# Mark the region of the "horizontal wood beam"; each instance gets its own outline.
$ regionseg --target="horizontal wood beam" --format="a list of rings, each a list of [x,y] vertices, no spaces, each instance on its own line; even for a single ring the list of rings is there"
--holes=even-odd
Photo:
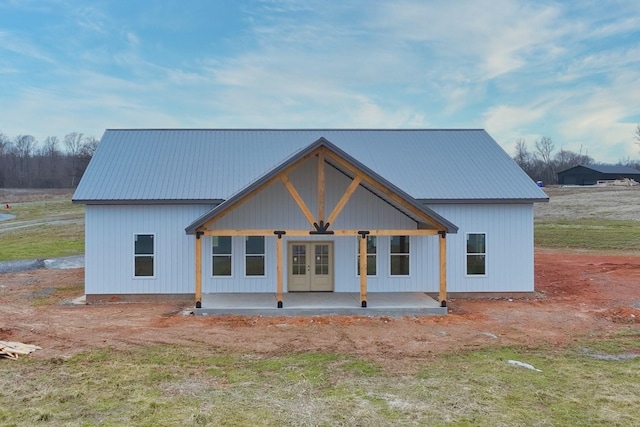
[[[274,229],[234,229],[214,230],[204,230],[203,234],[207,236],[274,236]],[[438,235],[438,230],[422,229],[400,229],[386,230],[381,229],[377,230],[369,230],[369,235],[378,236],[403,236]],[[310,236],[310,231],[316,230],[284,230],[284,237],[293,236],[297,237],[304,236]],[[355,229],[351,230],[333,230],[333,236],[358,236],[358,230]],[[319,235],[317,236],[332,236],[331,235]]]

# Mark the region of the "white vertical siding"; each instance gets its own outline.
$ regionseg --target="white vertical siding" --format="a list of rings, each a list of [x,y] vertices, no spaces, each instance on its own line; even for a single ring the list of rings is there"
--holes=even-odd
[[[429,207],[458,226],[459,230],[457,234],[447,236],[447,272],[448,290],[452,292],[530,292],[534,290],[534,276],[533,203],[523,204],[459,204],[433,205]],[[465,276],[466,233],[486,233],[486,276],[482,277]],[[430,242],[427,256],[430,266],[437,262],[437,242]],[[438,280],[429,273],[430,280]]]
[[[86,294],[174,294],[193,293],[195,285],[194,236],[185,235],[184,228],[212,207],[204,205],[175,205],[116,206],[90,205],[86,207]],[[449,292],[524,292],[533,291],[533,204],[435,204],[429,207],[459,227],[459,233],[447,236],[447,277]],[[437,292],[439,288],[438,236],[410,237],[410,275],[406,277],[389,276],[389,236],[378,236],[377,276],[368,278],[368,292],[409,291]],[[310,225],[281,182],[276,182],[215,223],[215,229],[310,229]],[[211,238],[203,238],[203,292],[276,292],[276,237],[266,237],[265,277],[244,277],[244,237],[233,237],[233,275],[229,278],[214,278],[211,273],[212,257]],[[415,228],[415,223],[400,212],[360,186],[331,227],[335,229],[394,229]],[[358,292],[359,280],[356,275],[357,237],[321,236],[285,237],[285,244],[290,241],[317,240],[334,242],[334,291],[339,292]],[[146,233],[155,234],[155,278],[133,278],[133,235]],[[469,277],[465,275],[466,236],[468,232],[486,233],[487,277]],[[290,179],[314,215],[317,209],[316,160],[312,159],[290,174]],[[327,218],[352,180],[327,165],[326,174],[326,201],[325,214]],[[286,288],[287,254],[285,248],[285,292]]]
[[[85,250],[86,258],[85,281],[85,293],[90,294],[170,294],[193,293],[195,284],[194,261],[195,248],[194,237],[185,235],[184,227],[213,207],[204,205],[176,205],[117,206],[87,205],[85,212]],[[134,278],[133,266],[134,234],[154,234],[155,278]]]

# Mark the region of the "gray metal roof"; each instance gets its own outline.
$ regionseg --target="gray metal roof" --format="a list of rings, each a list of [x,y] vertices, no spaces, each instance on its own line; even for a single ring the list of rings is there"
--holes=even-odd
[[[547,201],[547,196],[516,164],[484,130],[340,130],[312,129],[308,130],[172,129],[140,129],[136,130],[107,130],[72,199],[81,203],[129,203],[220,202],[229,198],[320,138],[324,138],[375,173],[414,198],[425,202],[472,201],[494,202]]]
[[[637,175],[640,174],[640,171],[635,169],[631,167],[616,165],[580,165],[569,168],[557,173],[564,173],[569,171],[575,168],[584,168],[592,170],[600,173],[611,174],[621,174],[625,175],[633,174]]]
[[[344,174],[354,179],[353,170],[362,172],[391,192],[402,198],[407,204],[412,206],[425,216],[435,221],[448,233],[457,233],[458,227],[398,188],[384,178],[380,176],[324,138],[320,138],[302,150],[300,150],[263,176],[196,220],[184,230],[189,234],[195,234],[197,228],[203,225],[210,219],[227,209],[232,209],[233,205],[265,184],[285,170],[308,155],[313,153],[322,147],[345,161],[352,166],[351,170],[333,162],[331,158],[324,158],[326,162]],[[424,222],[424,218],[421,218],[389,197],[385,193],[362,181],[361,185],[417,223]]]

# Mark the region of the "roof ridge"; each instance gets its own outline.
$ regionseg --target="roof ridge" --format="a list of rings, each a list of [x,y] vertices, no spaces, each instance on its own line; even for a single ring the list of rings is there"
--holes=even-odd
[[[435,131],[483,131],[486,129],[480,128],[107,128],[106,131],[290,131],[294,132],[307,131],[352,131],[357,132],[366,131],[387,132]]]

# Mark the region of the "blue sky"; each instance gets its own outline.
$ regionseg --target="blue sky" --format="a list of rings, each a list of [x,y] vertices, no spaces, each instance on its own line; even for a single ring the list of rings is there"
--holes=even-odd
[[[517,138],[525,137],[530,149],[540,136],[549,136],[558,148],[585,152],[601,162],[640,158],[640,147],[634,144],[634,131],[640,120],[640,10],[637,1],[526,1],[326,0],[170,1],[0,0],[0,130],[9,136],[32,133],[38,140],[75,131],[99,138],[107,128],[485,128],[511,155]]]

